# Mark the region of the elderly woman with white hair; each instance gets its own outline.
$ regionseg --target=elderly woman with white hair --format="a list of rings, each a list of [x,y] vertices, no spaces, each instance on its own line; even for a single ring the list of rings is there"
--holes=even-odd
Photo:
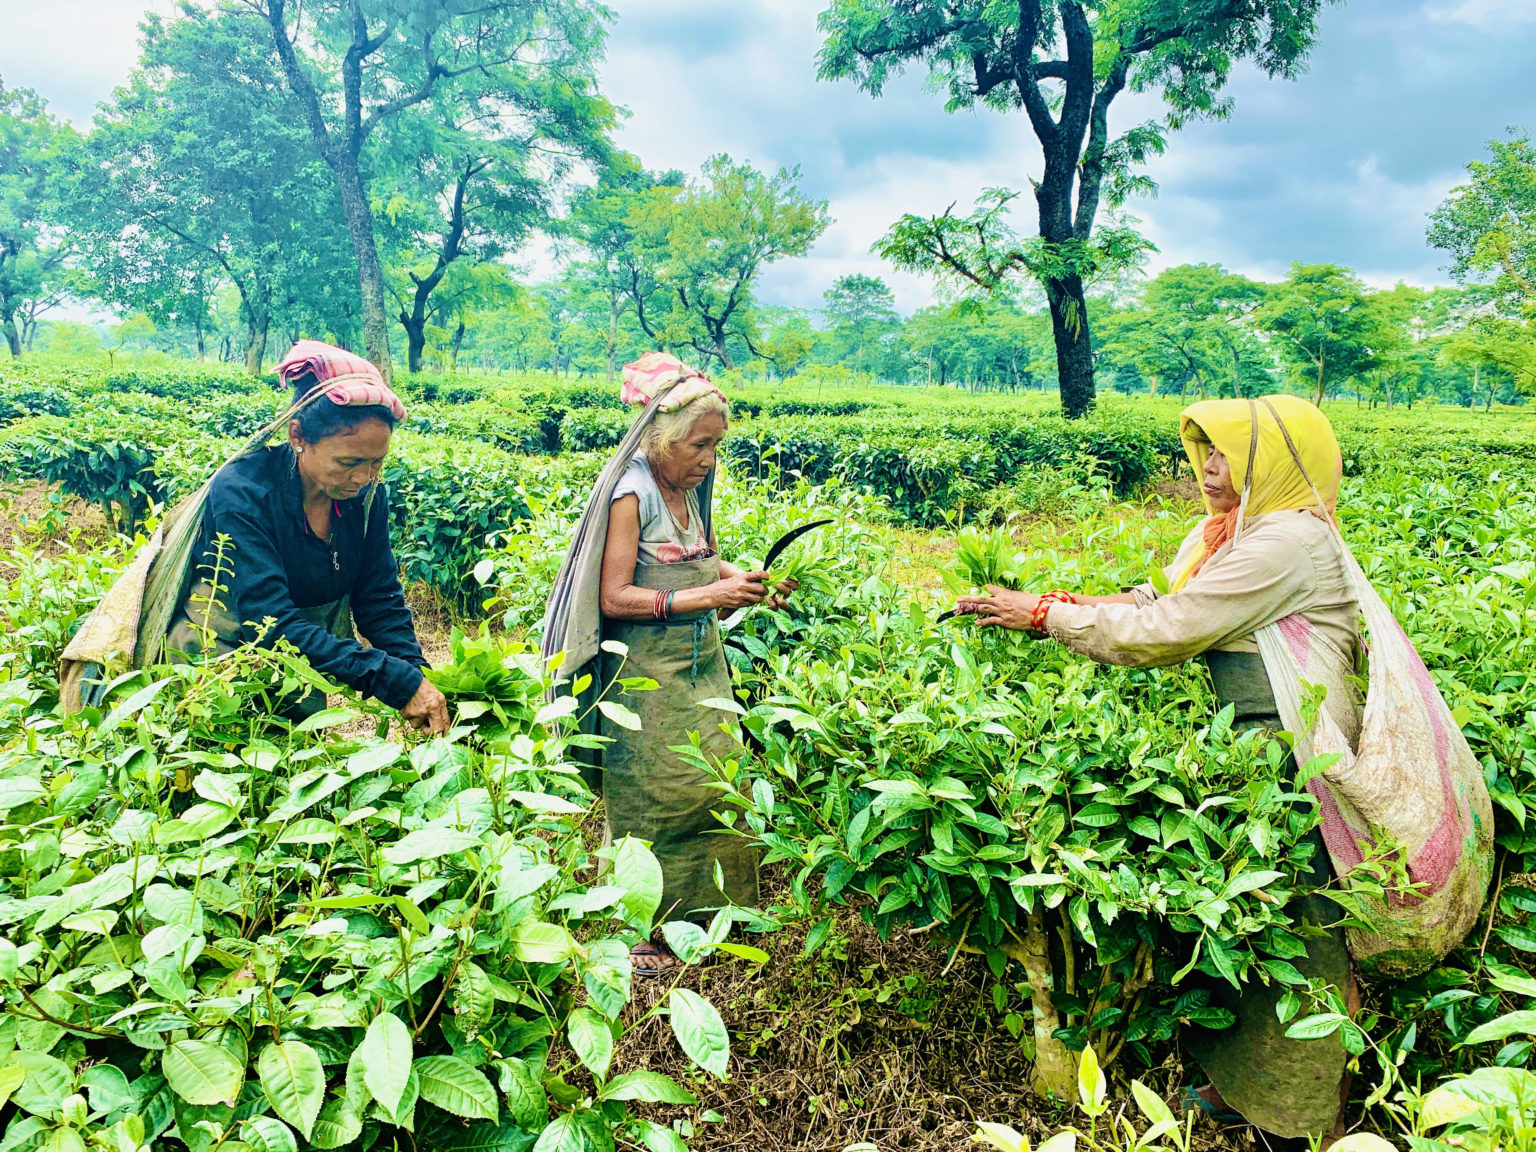
[[[601,714],[602,756],[601,785],[610,840],[630,835],[650,843],[663,871],[662,919],[695,919],[728,902],[751,906],[758,902],[757,853],[743,838],[723,834],[711,811],[720,796],[704,773],[669,749],[698,739],[701,752],[721,759],[739,753],[739,744],[721,727],[722,713],[700,702],[733,697],[718,625],[718,612],[778,601],[793,585],[770,591],[763,571],[746,571],[721,559],[712,526],[711,500],[719,444],[727,433],[729,413],[725,396],[700,373],[667,354],[653,352],[625,368],[623,399],[646,405],[597,484],[555,586],[545,624],[544,655],[564,655],[560,674],[576,686],[590,676],[588,692],[623,704],[641,718],[639,730]],[[659,943],[642,939],[630,952],[636,973],[658,974],[676,966],[677,960]],[[656,689],[628,691],[618,680],[654,680]]]

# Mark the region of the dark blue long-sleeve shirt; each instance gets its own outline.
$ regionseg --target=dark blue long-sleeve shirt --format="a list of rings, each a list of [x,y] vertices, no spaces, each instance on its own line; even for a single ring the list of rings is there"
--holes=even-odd
[[[364,496],[334,503],[329,543],[317,537],[304,513],[302,485],[288,445],[274,445],[233,462],[218,474],[209,490],[197,552],[201,564],[213,552],[217,535],[227,536],[224,606],[242,626],[242,638],[256,640],[261,623],[269,617],[276,623],[261,637],[264,644],[283,638],[304,654],[318,672],[398,709],[407,704],[420,684],[425,663],[405,600],[390,542],[388,492],[381,486],[374,497],[364,530]],[[372,647],[338,637],[299,614],[301,610],[327,604],[349,595],[355,629]]]

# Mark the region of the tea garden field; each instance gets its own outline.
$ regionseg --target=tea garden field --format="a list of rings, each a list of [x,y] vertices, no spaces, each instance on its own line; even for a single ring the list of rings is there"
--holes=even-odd
[[[1366,985],[1364,1011],[1348,1020],[1334,990],[1307,987],[1290,963],[1301,950],[1288,914],[1314,816],[1278,739],[1232,733],[1201,668],[1102,669],[1045,643],[933,622],[952,593],[987,581],[1105,593],[1147,579],[1200,513],[1179,470],[1175,401],[1107,397],[1087,420],[1064,422],[1043,396],[973,396],[946,390],[728,385],[735,413],[716,516],[724,555],[752,561],[786,528],[825,516],[836,521],[789,554],[804,587],[785,611],[753,610],[726,621],[745,754],[715,772],[723,825],[763,843],[772,907],[726,910],[709,929],[667,926],[685,969],[661,984],[631,980],[626,950],[657,914],[660,872],[643,844],[598,845],[591,797],[575,772],[573,700],[543,701],[549,676],[531,644],[572,523],[628,416],[603,384],[543,376],[407,378],[409,417],[388,464],[397,555],[425,623],[453,625],[434,677],[458,709],[451,737],[424,743],[351,696],[295,730],[267,717],[262,702],[311,671],[291,655],[244,651],[211,664],[150,669],[119,686],[105,708],[65,719],[57,709],[56,659],[74,628],[142,541],[146,518],[185,495],[280,407],[272,385],[195,363],[107,367],[43,362],[0,368],[0,475],[12,496],[0,632],[0,1148],[255,1150],[356,1147],[503,1150],[956,1148],[983,1125],[998,1148],[1075,1126],[1085,1147],[1247,1147],[1252,1137],[1170,1122],[1162,1098],[1199,1075],[1179,1061],[1180,1030],[1230,1024],[1211,994],[1220,983],[1281,982],[1297,1035],[1340,1034],[1357,1060],[1350,1123],[1401,1148],[1536,1148],[1536,926],[1536,586],[1536,418],[1522,410],[1331,408],[1347,458],[1340,521],[1359,560],[1417,644],[1485,768],[1498,811],[1500,856],[1488,920],[1440,968],[1403,983]],[[1342,907],[1388,877],[1377,872],[1336,893]]]

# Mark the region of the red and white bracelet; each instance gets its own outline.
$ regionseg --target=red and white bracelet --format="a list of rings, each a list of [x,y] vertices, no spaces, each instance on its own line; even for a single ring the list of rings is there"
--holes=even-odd
[[[1072,593],[1062,590],[1053,590],[1040,596],[1031,614],[1029,625],[1030,630],[1037,633],[1047,633],[1047,615],[1052,604],[1061,603],[1077,603],[1076,598]]]

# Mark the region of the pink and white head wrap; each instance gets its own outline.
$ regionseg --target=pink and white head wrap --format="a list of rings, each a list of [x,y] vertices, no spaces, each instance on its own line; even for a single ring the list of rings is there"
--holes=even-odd
[[[623,372],[621,399],[626,404],[647,404],[661,391],[673,383],[677,384],[658,407],[660,412],[676,411],[699,397],[712,393],[725,400],[724,394],[698,370],[684,364],[675,356],[662,352],[652,352],[625,366]]]
[[[276,372],[284,386],[292,388],[296,380],[307,374],[313,376],[318,384],[327,384],[322,396],[341,406],[380,406],[389,409],[398,422],[405,418],[406,410],[400,399],[384,380],[377,367],[362,357],[316,340],[299,340],[277,366]]]

